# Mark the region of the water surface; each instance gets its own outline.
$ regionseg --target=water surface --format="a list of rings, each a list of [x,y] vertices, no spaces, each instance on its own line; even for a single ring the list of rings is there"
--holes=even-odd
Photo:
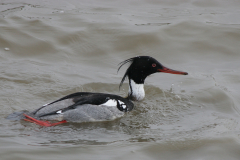
[[[240,81],[240,53],[240,2],[234,1],[187,1],[183,0],[179,1],[112,1],[103,0],[79,1],[75,0],[65,1],[33,1],[25,0],[19,1],[3,0],[0,4],[0,103],[1,108],[0,117],[0,151],[1,159],[81,159],[179,159],[185,160],[199,159],[238,160],[240,156],[240,99],[239,87]],[[70,123],[48,128],[41,127],[24,121],[15,122],[4,119],[7,115],[15,111],[35,109],[46,103],[51,102],[68,94],[81,91],[86,91],[110,93],[126,96],[128,87],[126,82],[119,91],[119,84],[126,68],[117,73],[118,64],[122,61],[138,55],[146,55],[154,57],[167,67],[188,72],[188,76],[174,75],[161,73],[152,75],[147,79],[145,84],[146,96],[142,102],[136,102],[134,110],[121,118],[110,122],[86,123]]]

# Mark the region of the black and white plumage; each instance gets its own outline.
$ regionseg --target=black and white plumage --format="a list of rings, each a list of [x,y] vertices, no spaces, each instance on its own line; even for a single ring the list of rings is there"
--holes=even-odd
[[[125,112],[131,111],[133,109],[134,105],[131,100],[135,101],[139,101],[143,100],[145,96],[144,87],[144,82],[147,76],[157,72],[163,72],[167,73],[187,75],[189,73],[178,71],[172,70],[161,65],[158,61],[151,57],[147,56],[138,56],[126,60],[120,63],[119,71],[122,66],[128,63],[130,64],[124,75],[119,86],[120,88],[127,76],[129,80],[129,90],[127,98],[124,98],[117,95],[101,93],[80,92],[71,94],[53,102],[42,106],[34,111],[23,114],[24,120],[32,122],[44,126],[52,126],[63,123],[68,122],[81,122],[100,121],[113,120],[123,116]],[[62,121],[57,123],[51,123],[47,121],[41,121],[44,120],[51,120]]]
[[[122,97],[115,95],[101,93],[79,92],[67,96],[60,99],[51,103],[44,105],[31,113],[31,116],[41,119],[52,120],[56,120],[60,121],[65,120],[69,122],[82,122],[97,121],[112,120],[123,116],[124,112],[131,111],[134,106],[132,102]]]

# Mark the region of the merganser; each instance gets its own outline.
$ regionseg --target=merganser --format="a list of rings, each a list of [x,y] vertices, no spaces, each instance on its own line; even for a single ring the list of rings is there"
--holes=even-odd
[[[124,64],[130,63],[130,64],[123,77],[120,83],[119,90],[127,76],[129,83],[129,87],[128,96],[124,98],[117,95],[102,93],[80,92],[74,93],[66,96],[55,101],[51,103],[46,104],[32,112],[26,112],[21,114],[22,118],[26,121],[32,122],[42,126],[53,126],[64,123],[69,122],[87,122],[113,120],[123,116],[125,112],[129,112],[133,109],[134,105],[132,101],[140,101],[144,99],[145,95],[144,86],[144,82],[147,76],[157,72],[161,72],[174,74],[187,75],[187,72],[178,71],[170,69],[164,66],[155,59],[151,57],[147,56],[138,56],[126,60],[120,63],[118,70],[119,71]],[[56,123],[52,123],[47,120],[61,121]]]

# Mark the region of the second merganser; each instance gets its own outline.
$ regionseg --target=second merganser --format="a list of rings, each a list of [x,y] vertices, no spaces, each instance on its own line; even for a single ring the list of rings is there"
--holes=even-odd
[[[138,56],[126,60],[120,63],[119,71],[122,66],[130,62],[130,64],[123,77],[120,84],[119,88],[121,87],[124,81],[127,77],[129,81],[129,87],[128,96],[124,98],[117,95],[102,93],[80,92],[74,93],[57,100],[51,103],[46,104],[32,112],[26,112],[22,114],[25,121],[29,121],[37,124],[43,126],[53,126],[64,123],[69,122],[87,122],[100,121],[113,120],[123,116],[125,112],[129,112],[133,109],[134,105],[131,101],[140,101],[144,99],[145,95],[144,86],[144,82],[147,76],[157,72],[161,72],[174,74],[187,75],[187,72],[178,71],[170,69],[164,66],[155,59],[151,57],[147,56]],[[48,120],[60,121],[61,122],[53,123],[49,122]]]

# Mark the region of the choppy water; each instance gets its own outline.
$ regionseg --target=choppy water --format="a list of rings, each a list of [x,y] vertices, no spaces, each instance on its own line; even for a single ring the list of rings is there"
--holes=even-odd
[[[174,159],[185,160],[199,159],[238,160],[240,156],[240,70],[240,2],[232,0],[228,1],[221,0],[217,1],[183,1],[166,0],[158,1],[97,1],[93,0],[81,1],[74,0],[64,1],[60,0],[40,1],[25,0],[21,1],[2,0],[0,4],[0,123],[0,151],[1,159],[13,160],[18,159],[114,159]],[[188,72],[188,76],[164,74],[155,74],[147,78],[145,87],[146,91],[145,101],[136,103],[135,109],[122,118],[109,122],[76,124],[72,123],[46,128],[41,127],[27,122],[14,122],[4,119],[9,113],[26,109],[32,110],[42,105],[74,92],[87,91],[111,93],[125,96],[128,88],[126,83],[119,92],[118,87],[124,71],[117,72],[117,64],[124,60],[139,55],[148,55],[154,57],[167,67]]]

